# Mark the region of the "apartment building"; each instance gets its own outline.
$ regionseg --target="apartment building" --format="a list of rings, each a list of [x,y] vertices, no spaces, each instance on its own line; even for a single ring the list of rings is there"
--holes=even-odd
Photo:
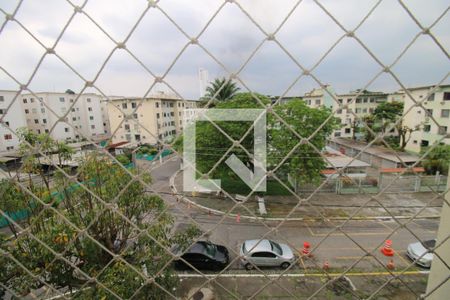
[[[15,133],[18,129],[27,126],[20,102],[20,94],[14,102],[13,101],[16,97],[17,91],[0,90],[0,152],[13,151],[17,150],[19,145],[19,140]]]
[[[394,101],[394,98],[389,98],[388,93],[356,90],[346,94],[336,95],[338,102],[337,104],[334,100],[333,107],[333,111],[335,111],[335,116],[341,119],[341,128],[334,131],[334,137],[345,137],[349,138],[353,137],[353,131],[357,126],[361,126],[359,120],[365,116],[373,113],[376,107],[381,103],[389,101]],[[341,103],[348,108],[342,109],[338,108]],[[361,134],[355,133],[356,138]]]
[[[408,96],[404,97],[405,101],[404,112],[410,111],[405,116],[403,124],[411,128],[419,129],[411,133],[411,137],[405,149],[414,152],[420,152],[423,147],[430,146],[436,142],[446,144],[450,144],[450,85],[443,85],[438,87],[434,93],[430,93],[434,86],[427,86],[412,88],[408,89],[416,103],[421,101],[425,109],[419,107],[415,107],[414,101]]]
[[[103,119],[107,117],[107,113],[102,113],[102,96],[92,93],[82,94],[43,92],[32,94],[23,94],[21,97],[21,103],[25,117],[27,127],[37,133],[49,133],[51,137],[56,140],[77,141],[87,138],[96,141],[107,138],[109,130],[108,125]],[[104,112],[106,107],[103,107]]]
[[[324,106],[330,108],[332,108],[335,103],[335,101],[332,96],[332,95],[336,95],[333,89],[330,85],[326,85],[325,88],[317,88],[307,93],[305,93],[303,97],[301,97],[306,104],[310,107],[314,108],[318,108]]]
[[[185,115],[185,111],[196,107],[196,101],[190,100],[183,100],[161,94],[157,96],[145,98],[115,98],[108,100],[107,105],[112,138],[112,143],[117,143],[125,141],[135,144],[158,144],[158,139],[168,141],[172,140],[183,128],[183,119]]]

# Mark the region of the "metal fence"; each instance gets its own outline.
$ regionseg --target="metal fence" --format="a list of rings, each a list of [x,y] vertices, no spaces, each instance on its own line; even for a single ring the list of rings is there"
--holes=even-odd
[[[414,265],[414,261],[395,271],[376,255],[386,240],[390,239],[401,231],[419,241],[423,240],[407,225],[417,220],[421,211],[427,208],[428,202],[413,215],[399,221],[380,199],[387,192],[399,187],[403,191],[405,185],[411,186],[410,178],[406,184],[399,174],[382,183],[373,195],[370,182],[351,181],[334,185],[332,179],[324,181],[305,197],[298,195],[275,173],[285,162],[284,158],[265,175],[283,186],[297,202],[284,216],[272,222],[260,217],[246,207],[246,202],[222,190],[223,197],[233,204],[220,218],[211,213],[192,212],[189,202],[182,201],[185,197],[174,192],[170,183],[152,185],[146,176],[156,172],[160,165],[144,170],[127,169],[110,153],[87,136],[86,140],[94,145],[101,156],[98,161],[114,162],[101,170],[79,170],[74,174],[57,164],[53,166],[59,177],[55,179],[64,187],[74,184],[79,185],[79,192],[69,192],[64,188],[60,191],[78,199],[80,203],[65,203],[64,208],[47,201],[45,192],[39,187],[32,188],[25,182],[12,178],[14,185],[36,204],[38,210],[30,209],[34,217],[30,223],[17,221],[4,209],[0,210],[1,215],[17,228],[17,234],[9,236],[1,243],[2,264],[0,288],[6,293],[5,297],[55,298],[145,299],[180,298],[200,299],[207,296],[208,288],[214,286],[230,299],[241,299],[243,294],[250,299],[260,298],[269,286],[276,286],[278,296],[294,299],[307,299],[337,297],[374,299],[384,291],[395,286],[405,288],[408,297],[429,297],[447,282],[441,282],[434,289],[418,292],[406,277]],[[435,89],[422,99],[415,99],[393,70],[395,65],[420,36],[427,35],[448,60],[448,53],[444,43],[435,35],[433,29],[447,15],[448,7],[426,28],[403,1],[397,1],[402,9],[410,18],[418,32],[390,66],[380,59],[359,36],[358,30],[383,1],[376,1],[356,27],[347,27],[320,1],[311,1],[312,5],[324,12],[343,33],[322,57],[310,68],[296,58],[278,38],[278,33],[303,1],[296,1],[274,32],[266,32],[240,1],[234,0],[223,1],[198,33],[191,35],[170,14],[159,1],[148,1],[124,40],[115,39],[87,7],[90,1],[83,1],[79,4],[66,0],[71,13],[53,44],[43,40],[20,17],[21,6],[27,1],[20,0],[13,11],[0,10],[4,19],[0,28],[0,38],[8,26],[16,26],[44,52],[28,78],[17,78],[14,71],[1,66],[0,71],[17,85],[15,101],[19,102],[21,93],[27,92],[39,99],[32,87],[32,83],[44,60],[49,57],[63,63],[84,85],[75,96],[75,104],[86,89],[93,88],[104,97],[109,98],[96,83],[114,53],[121,52],[142,67],[152,80],[143,98],[159,83],[165,83],[172,92],[182,98],[176,87],[165,78],[181,55],[191,47],[198,47],[226,73],[229,79],[235,81],[253,96],[254,101],[282,124],[288,125],[273,109],[288,90],[268,108],[241,77],[241,72],[249,63],[263,44],[271,43],[287,55],[299,72],[292,85],[306,76],[322,87],[326,85],[314,72],[342,39],[350,38],[364,50],[378,67],[379,72],[370,80],[360,93],[383,74],[388,74],[417,106],[425,110],[423,103]],[[255,238],[261,240],[276,232],[278,239],[296,249],[289,236],[284,236],[282,228],[288,224],[294,211],[304,206],[311,208],[322,222],[333,229],[315,235],[315,241],[308,253],[298,251],[295,263],[280,272],[255,266],[251,276],[232,267],[216,272],[204,272],[195,268],[191,273],[171,272],[173,260],[180,258],[165,236],[174,237],[178,243],[185,242],[185,250],[196,241],[208,239],[217,228],[229,228],[230,222],[242,226],[252,226],[257,223],[262,229]],[[259,43],[236,72],[231,71],[202,42],[201,37],[225,6],[232,6],[246,16],[262,36]],[[185,38],[185,43],[165,72],[156,74],[127,44],[145,16],[155,9]],[[94,76],[85,78],[56,48],[69,26],[80,14],[112,43],[110,51]],[[369,200],[361,205],[341,223],[333,220],[309,203],[310,199],[323,189],[335,191],[337,185],[343,192],[357,187],[359,193],[370,194]],[[375,202],[391,219],[392,223],[382,240],[368,247],[345,229],[370,202]],[[343,236],[360,252],[344,268],[330,269],[311,256],[327,246],[327,241],[337,234]],[[376,270],[386,275],[370,283],[376,287],[368,294],[361,295],[347,279],[367,257],[372,259]],[[130,217],[127,206],[123,206],[124,195],[133,195],[146,201],[132,203],[138,206],[148,200],[141,194],[132,192],[144,187],[146,195],[159,196],[165,204],[148,203],[149,214],[139,215],[142,219]],[[168,221],[169,213],[198,227],[202,231],[187,242],[173,233]],[[430,202],[438,198],[448,205],[444,197],[449,189],[423,178],[419,189],[430,192]],[[46,158],[49,154],[42,143],[33,143],[25,139],[22,144],[35,155]],[[130,232],[108,232],[114,225],[105,225],[104,230],[93,229],[108,217]],[[180,296],[174,289],[181,279],[193,288],[188,295]],[[86,204],[95,206],[98,211],[84,210],[81,216],[70,215],[67,211]],[[298,140],[296,147],[305,143],[314,149],[311,139],[321,130],[308,137],[303,137],[288,126]],[[160,152],[169,150],[181,157],[174,144],[153,136],[163,147]],[[95,269],[87,270],[84,265],[96,259],[89,255],[109,258],[98,262]],[[46,255],[41,265],[30,260],[34,250]],[[79,178],[96,171],[99,177],[93,177],[94,185],[86,184]],[[255,278],[259,280],[239,289],[234,288],[244,278]],[[228,247],[234,263],[239,261],[240,254],[233,244]],[[61,114],[42,102],[45,108],[63,121],[70,111]],[[417,166],[439,143],[437,142],[428,149],[414,166],[403,165],[406,169]],[[376,142],[383,141],[384,134],[374,134],[377,138],[368,143],[366,149]],[[79,281],[76,287],[68,285],[63,279],[70,277]],[[367,130],[372,131],[355,112],[350,112]],[[439,240],[432,250],[436,250],[449,239],[448,235],[444,240]],[[53,235],[45,236],[39,226],[48,229]],[[81,135],[81,130],[69,122],[72,130]],[[118,236],[114,240],[104,238],[108,234]],[[19,171],[27,173],[25,162]],[[148,135],[152,133],[135,121]],[[437,85],[447,80],[448,72],[442,79]],[[254,223],[240,222],[246,217]],[[318,155],[327,160],[319,150],[315,149]],[[216,122],[210,121],[220,131],[220,127]],[[244,199],[256,194],[250,191]],[[159,228],[157,224],[163,224],[169,228]],[[245,293],[248,289],[252,290],[251,296]],[[234,147],[240,144],[231,139]],[[8,116],[10,106],[3,113]],[[431,117],[434,124],[441,124]],[[79,251],[80,247],[91,252]],[[111,180],[101,182],[102,177]],[[119,108],[124,116],[129,115]],[[144,253],[153,253],[150,258]],[[338,99],[330,95],[337,104]],[[218,238],[217,243],[225,243]],[[12,275],[10,269],[16,269]]]

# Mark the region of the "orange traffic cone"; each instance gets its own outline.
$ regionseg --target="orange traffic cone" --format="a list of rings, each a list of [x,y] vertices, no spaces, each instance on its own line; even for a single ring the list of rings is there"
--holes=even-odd
[[[303,256],[311,256],[310,249],[309,249],[311,245],[309,244],[311,243],[305,242],[304,241],[303,246],[302,252]]]
[[[386,256],[393,256],[394,254],[394,250],[392,248],[392,240],[386,240],[385,243],[384,247],[381,250],[382,253]]]
[[[326,270],[330,269],[329,268],[329,264],[328,260],[325,260],[323,265],[323,269]]]
[[[395,268],[394,262],[393,259],[392,260],[391,258],[387,264],[387,268],[390,270],[394,270]]]

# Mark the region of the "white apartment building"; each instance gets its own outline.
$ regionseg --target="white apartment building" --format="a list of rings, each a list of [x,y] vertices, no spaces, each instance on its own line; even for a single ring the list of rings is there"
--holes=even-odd
[[[421,101],[426,110],[420,107],[415,107],[414,101],[408,96],[403,97],[405,100],[404,113],[413,107],[405,116],[403,124],[411,128],[417,128],[418,130],[413,132],[409,141],[405,149],[414,152],[420,152],[423,147],[430,146],[436,142],[446,144],[450,144],[450,85],[442,85],[437,88],[435,92],[426,97],[435,86],[427,86],[408,89],[415,101],[417,102]]]
[[[186,109],[191,109],[196,107],[196,101],[190,100],[183,100],[161,94],[157,97],[139,98],[118,98],[108,100],[108,112],[113,144],[125,141],[135,144],[150,144],[154,145],[158,143],[158,139],[168,141],[174,138],[176,134],[180,133],[183,128],[183,118]]]
[[[341,128],[334,131],[333,134],[334,137],[344,137],[349,138],[353,137],[353,128],[358,125],[358,121],[355,121],[355,113],[360,119],[366,115],[373,113],[378,104],[388,101],[402,101],[402,97],[392,96],[386,93],[365,91],[358,90],[343,94],[336,94],[331,86],[327,85],[325,89],[321,88],[315,89],[301,97],[308,106],[312,108],[326,107],[332,109],[336,117],[338,117],[341,121]],[[339,108],[341,104],[348,107],[344,109]],[[360,134],[356,133],[355,135],[357,138]],[[334,96],[338,102],[333,97]]]
[[[336,95],[338,103],[334,102],[333,105],[333,111],[335,111],[335,116],[341,119],[341,128],[334,131],[334,137],[345,137],[349,138],[353,137],[353,131],[355,127],[359,125],[358,117],[360,121],[364,116],[372,114],[377,106],[381,103],[394,100],[394,98],[389,98],[388,93],[364,91],[356,90],[346,94]],[[347,109],[340,109],[339,104],[347,105]],[[356,138],[361,134],[355,133]]]
[[[26,121],[27,127],[37,133],[49,133],[51,137],[56,140],[77,141],[85,139],[90,139],[96,141],[101,140],[106,138],[109,131],[108,124],[104,122],[105,113],[102,114],[102,96],[93,93],[79,94],[43,92],[32,94],[23,94],[21,97],[21,102]]]
[[[19,94],[16,100],[10,107],[10,105],[16,96],[17,92],[15,91],[0,90],[0,152],[13,151],[17,150],[19,145],[19,140],[15,132],[20,128],[27,126],[22,109],[20,102],[21,98]]]

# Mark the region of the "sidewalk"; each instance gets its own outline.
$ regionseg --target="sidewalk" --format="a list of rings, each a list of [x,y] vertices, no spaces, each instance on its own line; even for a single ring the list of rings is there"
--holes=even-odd
[[[373,199],[374,194],[352,194],[340,195],[333,193],[319,193],[314,195],[306,202],[302,203],[296,207],[299,202],[298,198],[294,196],[265,196],[265,204],[267,211],[266,218],[284,218],[290,212],[290,218],[300,218],[311,219],[324,217],[331,218],[347,218],[357,212],[355,218],[376,217],[390,217],[390,215],[407,217],[412,216],[419,212],[417,218],[435,217],[439,216],[442,205],[443,199],[430,192],[423,192],[421,193],[385,193]],[[258,208],[258,204],[254,196],[250,197],[246,202],[239,206],[235,207],[236,203],[225,196],[219,197],[214,194],[198,194],[194,196],[190,193],[182,194],[188,199],[200,205],[211,209],[234,214],[240,214],[241,216],[254,215],[259,216]],[[182,191],[182,173],[178,173],[174,180],[175,187],[178,192]],[[382,206],[386,207],[387,211]]]
[[[211,295],[215,298],[197,298],[200,299],[247,299],[257,293],[256,299],[306,299],[314,294],[314,299],[355,299],[353,298],[365,299],[369,297],[383,284],[390,279],[391,275],[372,275],[368,273],[355,276],[350,275],[347,277],[350,281],[343,279],[328,285],[315,294],[328,280],[325,276],[304,276],[292,277],[284,276],[278,279],[277,274],[268,278],[262,276],[256,277],[245,276],[233,277],[219,277],[208,283],[206,282],[208,278],[180,278],[180,286],[173,293],[181,299],[195,299],[194,294],[198,293],[200,286],[204,296]],[[425,292],[426,286],[426,275],[419,274],[415,275],[404,275],[400,278],[406,283],[407,287],[399,280],[394,280],[383,288],[380,292],[376,294],[375,299],[400,299],[404,300],[413,299],[417,299],[417,296]]]

